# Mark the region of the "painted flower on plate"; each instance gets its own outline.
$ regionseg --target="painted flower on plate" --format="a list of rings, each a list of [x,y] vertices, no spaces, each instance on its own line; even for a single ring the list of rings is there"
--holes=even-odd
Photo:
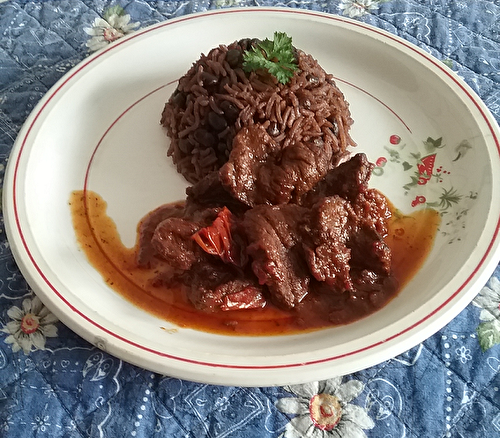
[[[373,429],[374,423],[363,407],[349,403],[361,393],[364,384],[357,380],[349,380],[342,384],[342,377],[337,377],[328,380],[299,385],[288,386],[284,388],[296,396],[277,400],[276,407],[283,413],[297,415],[287,424],[283,437],[288,438],[366,438],[363,429]]]
[[[103,18],[99,17],[94,20],[91,28],[85,28],[84,31],[91,36],[87,42],[87,47],[93,52],[105,47],[112,42],[134,31],[141,23],[135,22],[130,22],[131,16],[125,13],[124,9],[118,6],[107,9],[103,15]]]
[[[352,18],[356,18],[361,17],[367,14],[371,11],[377,9],[379,1],[375,0],[342,0],[340,4],[340,8],[343,12],[343,14]]]
[[[29,354],[32,350],[41,350],[45,349],[46,337],[57,337],[57,327],[54,325],[58,320],[42,303],[38,297],[34,295],[33,299],[26,298],[22,303],[22,308],[14,306],[7,311],[7,315],[12,319],[0,331],[8,334],[5,342],[12,345],[13,352],[16,352],[22,349],[25,354]]]
[[[494,274],[490,279],[487,285],[483,287],[479,293],[473,301],[473,305],[482,309],[479,317],[482,322],[478,327],[477,330],[480,343],[483,350],[487,350],[493,346],[500,343],[500,279]]]

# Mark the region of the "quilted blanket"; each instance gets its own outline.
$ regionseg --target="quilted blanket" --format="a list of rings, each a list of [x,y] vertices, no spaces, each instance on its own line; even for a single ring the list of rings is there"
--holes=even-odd
[[[499,266],[471,304],[435,335],[401,355],[357,373],[299,385],[253,388],[206,385],[153,373],[112,356],[83,340],[59,321],[32,291],[15,264],[0,218],[0,436],[5,438],[80,437],[299,438],[487,438],[500,437],[500,270]],[[132,0],[82,0],[40,1],[0,1],[0,182],[17,134],[35,105],[57,80],[85,58],[114,41],[141,28],[190,13],[237,6],[279,6],[314,10],[349,17],[385,30],[412,42],[448,65],[479,95],[496,119],[500,122],[500,4],[498,0],[175,0],[158,1]]]

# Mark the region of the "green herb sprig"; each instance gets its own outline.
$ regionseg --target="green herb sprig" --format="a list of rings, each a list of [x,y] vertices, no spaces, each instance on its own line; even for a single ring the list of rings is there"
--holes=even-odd
[[[266,38],[265,40],[255,45],[249,50],[245,51],[243,55],[243,68],[246,72],[264,70],[276,77],[279,83],[286,84],[292,78],[294,73],[298,68],[297,61],[294,52],[294,48],[292,44],[292,38],[283,32],[275,32],[274,37],[272,41]]]

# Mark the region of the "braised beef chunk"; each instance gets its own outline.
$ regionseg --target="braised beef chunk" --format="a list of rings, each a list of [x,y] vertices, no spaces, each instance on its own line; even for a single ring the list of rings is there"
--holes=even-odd
[[[281,189],[277,191],[272,187],[271,174],[262,170],[263,168],[271,166],[280,155],[280,145],[274,141],[262,126],[256,126],[251,128],[244,128],[235,136],[228,162],[223,165],[219,172],[220,180],[225,188],[237,199],[250,206],[261,204],[286,202],[290,192],[294,188],[284,179]],[[284,170],[276,170],[282,174]]]
[[[213,171],[203,178],[197,183],[185,189],[187,195],[185,208],[188,215],[205,208],[222,207],[227,207],[231,212],[236,213],[244,212],[249,207],[230,194],[222,184],[220,180],[218,171]]]
[[[183,207],[180,211],[175,210],[175,214],[158,223],[151,237],[151,245],[154,251],[153,256],[162,258],[172,267],[176,269],[185,270],[190,269],[193,264],[200,260],[203,256],[204,252],[201,247],[197,244],[193,236],[197,231],[211,224],[217,217],[221,209],[219,208],[204,208],[189,212]]]
[[[207,259],[196,264],[191,271],[186,272],[185,276],[187,277],[185,283],[189,285],[188,297],[195,307],[201,310],[212,311],[219,309],[224,311],[231,310],[240,310],[265,307],[266,301],[262,288],[254,278],[246,276],[239,270],[214,259]]]
[[[199,226],[191,221],[181,218],[168,218],[159,224],[155,230],[152,239],[152,244],[158,255],[165,259],[171,267],[184,271],[188,270],[203,257],[203,252],[201,249],[191,237],[197,230]]]
[[[169,264],[176,269],[187,270],[195,263],[203,259],[204,254],[213,255],[225,262],[241,266],[245,263],[243,247],[245,245],[235,228],[239,225],[233,221],[233,214],[225,207],[201,207],[197,209],[189,209],[185,208],[179,213],[175,212],[178,217],[169,217],[158,224],[152,233],[151,245],[154,250],[154,256],[161,257]],[[234,238],[232,234],[233,227],[236,231]]]
[[[262,308],[267,304],[267,302],[262,291],[262,288],[252,284],[247,284],[247,282],[235,280],[226,284],[227,288],[234,291],[226,294],[224,297],[223,303],[220,307],[221,310],[238,310]]]
[[[272,300],[283,307],[291,308],[297,305],[307,293],[310,280],[310,276],[306,265],[303,260],[301,244],[302,236],[300,231],[307,220],[308,210],[296,205],[291,204],[279,206],[258,206],[246,212],[243,221],[243,229],[249,243],[247,251],[252,260],[252,269],[260,283],[267,286]]]
[[[339,195],[353,203],[361,192],[362,193],[368,188],[368,184],[373,168],[373,164],[368,161],[366,155],[362,153],[358,153],[331,170],[308,192],[300,198],[300,203],[304,205],[312,205],[324,197],[328,196]]]
[[[186,281],[185,282],[188,288],[188,298],[195,307],[201,310],[214,310],[222,305],[223,297],[219,290],[217,292],[217,287],[231,280],[234,274],[222,261],[212,260],[212,263],[202,262],[194,265],[192,270],[186,272],[184,276]]]
[[[391,251],[384,241],[391,213],[385,197],[376,190],[367,188],[373,166],[363,154],[358,154],[332,169],[332,151],[322,150],[322,145],[304,144],[289,144],[283,151],[261,126],[252,126],[241,130],[235,138],[229,161],[217,172],[212,172],[188,189],[185,208],[176,207],[156,214],[145,228],[151,235],[151,227],[157,225],[150,242],[156,257],[161,257],[173,271],[165,271],[176,281],[183,283],[188,291],[188,297],[195,307],[206,311],[251,309],[263,307],[270,300],[280,308],[327,313],[335,321],[353,317],[348,311],[343,317],[339,308],[348,304],[355,310],[380,307],[388,295],[380,291],[395,290],[396,286],[391,275]],[[321,306],[323,296],[329,296],[327,307]]]
[[[139,248],[137,255],[137,261],[138,265],[144,267],[149,266],[153,257],[155,256],[156,252],[152,244],[152,240],[154,232],[159,223],[168,218],[173,217],[182,217],[184,214],[184,207],[180,204],[175,204],[173,205],[167,205],[159,207],[145,217],[140,223],[138,232]]]
[[[350,204],[339,196],[325,198],[312,208],[310,229],[312,230],[308,244],[304,243],[305,255],[310,271],[316,280],[324,282],[341,292],[353,289],[350,273],[351,252],[347,245],[352,230],[356,228],[356,218]]]
[[[386,199],[377,190],[369,189],[358,195],[353,205],[354,210],[358,219],[358,224],[351,236],[348,244],[351,249],[351,270],[356,290],[372,291],[395,288],[388,282],[390,278],[392,257],[390,249],[383,239],[387,234],[387,222],[391,215]]]
[[[387,228],[388,221],[392,215],[386,199],[379,191],[372,189],[368,189],[358,195],[358,196],[353,204],[354,209],[361,222],[368,227],[376,231],[382,238],[386,236],[388,231]]]
[[[391,253],[389,248],[382,239],[380,235],[365,225],[360,224],[360,227],[353,232],[347,244],[351,251],[351,255],[350,264],[353,269],[367,269],[379,274],[385,275],[390,272]]]
[[[252,206],[263,204],[275,205],[288,203],[301,197],[317,184],[332,166],[333,151],[329,143],[297,142],[283,148],[269,135],[264,126],[255,124],[238,132],[233,141],[233,145],[228,162],[223,165],[219,172],[221,182],[234,197],[247,205]]]

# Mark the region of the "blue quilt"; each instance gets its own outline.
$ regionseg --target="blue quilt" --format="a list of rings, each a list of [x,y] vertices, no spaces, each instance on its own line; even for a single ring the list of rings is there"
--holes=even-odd
[[[448,325],[426,341],[403,354],[379,365],[354,374],[301,385],[257,388],[222,387],[189,382],[149,372],[109,355],[86,342],[58,321],[32,292],[16,266],[2,227],[0,231],[0,437],[10,438],[51,437],[158,437],[221,438],[225,437],[344,438],[489,438],[500,437],[500,267],[496,271],[472,303]],[[30,1],[0,1],[0,178],[17,134],[35,104],[61,76],[91,53],[105,46],[112,40],[151,24],[189,13],[234,6],[279,6],[310,9],[351,17],[394,33],[421,47],[446,63],[464,79],[484,101],[496,119],[500,122],[500,2],[496,0],[181,0],[155,1],[133,0],[86,0]]]

